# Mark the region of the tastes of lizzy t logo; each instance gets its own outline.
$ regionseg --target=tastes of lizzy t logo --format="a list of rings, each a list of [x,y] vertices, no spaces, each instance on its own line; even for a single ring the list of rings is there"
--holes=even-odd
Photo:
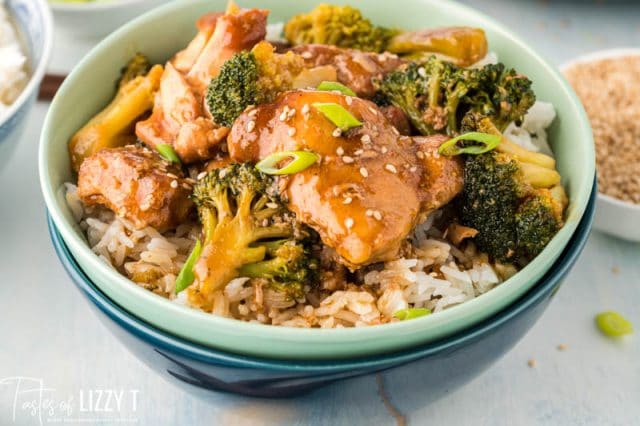
[[[74,393],[66,395],[59,395],[55,388],[46,386],[43,379],[17,376],[13,377],[0,378],[0,418],[5,425],[7,421],[20,424],[81,423],[137,423],[136,413],[138,406],[138,390],[110,389],[81,389]]]

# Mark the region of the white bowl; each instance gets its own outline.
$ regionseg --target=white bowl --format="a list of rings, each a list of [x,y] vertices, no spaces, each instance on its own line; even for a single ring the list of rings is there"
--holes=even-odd
[[[594,228],[602,232],[630,241],[640,241],[640,204],[636,204],[620,200],[611,196],[599,192],[597,197],[596,206],[596,212],[594,222]],[[583,55],[573,59],[561,65],[560,69],[563,73],[570,68],[576,65],[604,59],[616,58],[630,56],[640,56],[640,48],[625,47],[602,50]]]
[[[155,7],[168,1],[166,0],[98,0],[87,2],[64,2],[49,0],[55,16],[55,21],[57,28],[70,34],[90,38],[101,38],[109,34],[114,30],[138,16]]]
[[[6,112],[0,119],[0,171],[9,163],[11,155],[20,140],[23,131],[27,123],[28,114],[35,102],[39,87],[44,75],[50,56],[52,48],[53,27],[51,13],[45,0],[5,0],[4,5],[17,29],[19,38],[22,42],[25,54],[28,59],[28,67],[30,76],[29,81],[18,97],[11,105]]]

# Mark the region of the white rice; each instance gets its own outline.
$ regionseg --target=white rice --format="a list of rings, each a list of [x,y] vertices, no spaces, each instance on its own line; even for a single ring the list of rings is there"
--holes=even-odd
[[[27,59],[23,51],[18,39],[17,33],[4,6],[4,0],[0,0],[0,120],[3,118],[11,104],[15,101],[26,85],[28,81],[27,66]]]
[[[432,224],[441,213],[435,212],[422,224],[417,227],[412,237],[415,248],[412,258],[402,258],[385,263],[382,270],[368,272],[364,277],[364,286],[349,284],[345,288],[332,289],[325,283],[320,286],[325,288],[321,296],[310,296],[301,301],[287,299],[284,295],[243,277],[234,279],[214,295],[212,314],[243,320],[283,326],[333,328],[340,327],[365,326],[397,321],[393,316],[396,311],[411,307],[424,307],[436,312],[471,299],[489,290],[502,281],[485,256],[476,254],[473,248],[464,253],[448,243]],[[201,228],[196,224],[181,225],[176,231],[161,234],[151,227],[138,230],[128,221],[105,209],[84,207],[76,192],[77,187],[69,182],[66,186],[66,200],[74,217],[86,234],[89,246],[103,261],[141,286],[185,306],[189,306],[187,291],[176,296],[173,291],[176,277],[192,248]]]

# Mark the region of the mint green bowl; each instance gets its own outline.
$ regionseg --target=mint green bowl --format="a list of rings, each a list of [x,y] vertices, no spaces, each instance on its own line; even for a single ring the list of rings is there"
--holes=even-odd
[[[570,239],[585,210],[594,180],[594,146],[589,124],[578,99],[560,74],[506,28],[473,9],[446,0],[404,0],[401,8],[389,8],[386,2],[355,0],[348,3],[359,8],[377,24],[410,29],[449,25],[469,25],[484,28],[489,38],[490,49],[498,54],[500,60],[529,76],[533,80],[538,99],[554,103],[558,117],[550,132],[550,140],[557,157],[558,167],[571,200],[566,225],[535,260],[511,279],[482,296],[434,315],[404,322],[371,327],[347,329],[300,329],[254,324],[218,317],[172,303],[132,283],[109,267],[90,250],[64,199],[63,184],[73,179],[67,152],[67,142],[71,135],[110,100],[120,68],[135,52],[143,52],[157,62],[163,62],[186,45],[195,33],[194,21],[207,10],[224,10],[225,0],[174,1],[133,21],[103,41],[81,62],[67,79],[51,105],[42,133],[39,156],[39,168],[42,189],[49,212],[75,259],[96,285],[112,300],[131,313],[162,330],[198,343],[234,353],[273,358],[300,359],[338,359],[390,352],[434,341],[469,327],[505,308],[533,287],[559,256]],[[242,6],[271,9],[270,22],[283,21],[294,14],[312,9],[317,1],[242,0]]]

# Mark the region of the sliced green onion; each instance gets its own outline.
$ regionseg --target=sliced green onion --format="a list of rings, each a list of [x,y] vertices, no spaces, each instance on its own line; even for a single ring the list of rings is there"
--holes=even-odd
[[[407,320],[413,319],[431,314],[431,310],[424,308],[407,308],[396,311],[393,315],[394,317],[402,321]]]
[[[319,160],[319,156],[313,152],[303,151],[285,151],[271,154],[256,164],[256,168],[263,173],[271,175],[285,175],[294,174],[302,171],[311,166]],[[278,167],[279,163],[288,159],[292,160],[282,167]]]
[[[323,81],[317,86],[317,90],[324,91],[338,91],[343,94],[347,96],[357,96],[355,92],[348,87],[340,83],[331,81]]]
[[[191,253],[187,259],[180,272],[176,279],[175,286],[175,293],[178,294],[179,293],[188,287],[194,282],[195,278],[193,270],[194,266],[196,262],[200,256],[202,251],[202,245],[198,239]]]
[[[174,163],[180,164],[181,163],[180,159],[172,146],[168,144],[157,144],[156,148],[160,155],[168,161]]]
[[[604,334],[610,337],[618,337],[633,333],[633,327],[631,323],[619,313],[610,311],[600,313],[596,316],[595,320],[598,327]]]
[[[349,129],[361,126],[363,123],[357,119],[348,111],[343,107],[336,103],[313,103],[312,105],[317,109],[329,120],[337,127],[344,131],[348,131]]]
[[[447,156],[453,156],[463,154],[469,154],[476,155],[488,152],[494,149],[500,144],[502,137],[498,135],[476,132],[469,132],[448,140],[441,145],[438,150],[439,154]],[[473,144],[465,144],[464,141],[469,141],[476,142]]]

